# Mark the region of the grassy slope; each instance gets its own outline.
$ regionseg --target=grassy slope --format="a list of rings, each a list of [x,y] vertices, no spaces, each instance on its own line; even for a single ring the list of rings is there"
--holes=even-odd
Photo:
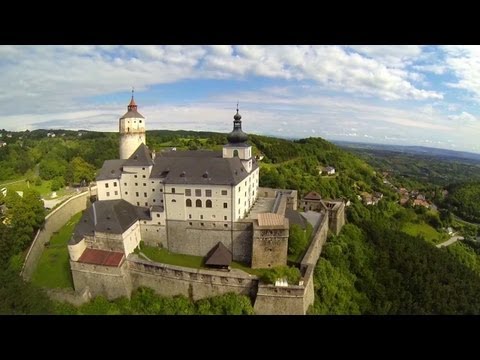
[[[71,236],[75,226],[81,218],[81,211],[75,215],[62,227],[58,233],[54,234],[50,240],[50,246],[44,250],[38,264],[32,277],[32,282],[38,286],[50,288],[73,288],[73,284],[71,276],[67,244]]]

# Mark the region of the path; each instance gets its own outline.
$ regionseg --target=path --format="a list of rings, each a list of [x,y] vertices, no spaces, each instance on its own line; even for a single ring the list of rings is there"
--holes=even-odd
[[[13,182],[4,183],[0,184],[0,187],[2,187],[17,183],[21,182],[25,182],[25,179],[20,179],[22,180],[11,181]]]
[[[438,248],[445,246],[448,246],[454,243],[459,240],[463,240],[464,238],[461,236],[456,235],[456,236],[451,237],[450,239],[440,244],[436,245],[437,249]]]

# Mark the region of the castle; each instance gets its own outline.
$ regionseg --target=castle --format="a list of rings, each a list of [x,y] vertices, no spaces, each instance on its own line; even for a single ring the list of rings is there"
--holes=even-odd
[[[76,292],[88,291],[91,296],[102,295],[112,298],[130,295],[131,289],[147,284],[166,296],[187,292],[182,286],[188,286],[188,294],[192,295],[192,284],[199,280],[211,279],[209,285],[195,287],[194,299],[234,290],[254,297],[258,279],[238,270],[219,276],[217,270],[189,269],[164,265],[158,270],[165,279],[169,274],[178,281],[170,282],[161,289],[151,276],[152,266],[133,253],[142,241],[149,246],[162,247],[171,252],[206,257],[205,265],[227,267],[232,260],[247,264],[253,268],[268,268],[287,264],[289,225],[289,213],[297,209],[297,192],[293,190],[282,190],[259,188],[259,167],[243,130],[238,107],[234,116],[233,127],[221,152],[207,151],[180,151],[172,150],[154,153],[146,145],[145,118],[139,113],[133,94],[126,113],[119,119],[120,147],[120,159],[105,161],[96,178],[98,199],[84,213],[68,245],[73,280]],[[215,287],[215,277],[222,282]]]

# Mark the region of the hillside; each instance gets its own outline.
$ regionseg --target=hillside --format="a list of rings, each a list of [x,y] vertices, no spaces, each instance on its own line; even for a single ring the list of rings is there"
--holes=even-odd
[[[261,155],[260,186],[297,189],[300,197],[313,190],[318,192],[325,198],[343,198],[352,201],[347,210],[348,223],[337,237],[331,234],[315,272],[315,303],[310,312],[320,314],[423,314],[480,313],[480,259],[476,245],[463,243],[440,249],[433,245],[445,235],[440,232],[444,224],[438,213],[420,208],[401,207],[397,202],[399,196],[384,181],[380,169],[373,167],[357,156],[331,143],[319,138],[288,140],[250,134],[249,139],[255,155]],[[118,157],[118,134],[110,133],[54,131],[55,137],[48,137],[46,130],[14,133],[7,140],[7,145],[0,149],[0,180],[27,178],[33,183],[44,183],[51,187],[91,180],[104,160]],[[147,143],[152,150],[158,151],[172,147],[179,149],[219,149],[226,142],[225,134],[187,131],[148,131]],[[363,192],[381,192],[385,197],[375,206],[365,206],[358,196]],[[132,304],[105,304],[92,313],[100,313],[111,306],[114,313],[122,312]],[[326,166],[334,166],[336,174],[327,176],[318,172]],[[12,299],[15,286],[4,287],[5,297]],[[407,171],[415,171],[416,164],[402,163]],[[164,300],[159,300],[158,313],[165,313]],[[195,305],[189,305],[188,313],[194,310]],[[1,311],[6,312],[8,305],[4,305]],[[427,177],[425,186],[431,185]],[[85,314],[91,310],[78,310]],[[412,181],[420,182],[416,176]],[[68,311],[61,307],[59,312]],[[34,311],[27,308],[24,312]]]

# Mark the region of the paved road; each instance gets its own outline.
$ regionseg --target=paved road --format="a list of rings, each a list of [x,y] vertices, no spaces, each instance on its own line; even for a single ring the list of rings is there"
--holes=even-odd
[[[437,249],[438,248],[445,246],[448,246],[454,243],[459,240],[463,240],[464,238],[461,236],[456,235],[456,236],[451,237],[450,239],[440,244],[436,245]]]

